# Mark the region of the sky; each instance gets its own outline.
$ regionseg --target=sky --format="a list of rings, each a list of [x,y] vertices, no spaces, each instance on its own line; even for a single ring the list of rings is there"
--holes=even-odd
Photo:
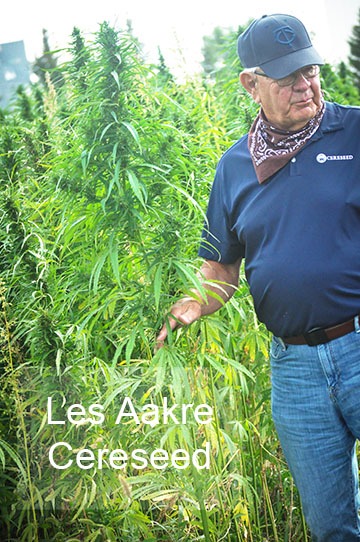
[[[74,25],[81,30],[86,39],[92,39],[101,22],[107,21],[116,29],[126,28],[126,20],[131,19],[134,34],[144,46],[148,61],[156,61],[159,46],[167,64],[174,73],[180,72],[190,74],[196,72],[202,59],[201,50],[203,36],[210,35],[216,26],[235,29],[240,25],[244,25],[252,18],[271,13],[287,13],[296,16],[302,20],[312,37],[314,45],[327,62],[334,64],[348,59],[349,51],[348,41],[354,25],[358,23],[360,0],[303,0],[299,1],[283,0],[183,0],[176,2],[168,0],[63,0],[59,1],[39,0],[9,0],[0,20],[0,43],[24,40],[27,59],[31,62],[42,53],[42,28],[48,31],[51,49],[65,48],[69,45]]]

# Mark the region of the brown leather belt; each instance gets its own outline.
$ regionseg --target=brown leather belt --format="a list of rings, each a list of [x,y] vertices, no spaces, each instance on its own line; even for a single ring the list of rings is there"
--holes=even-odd
[[[299,336],[289,337],[283,338],[283,341],[288,344],[295,345],[305,345],[314,346],[326,343],[332,340],[343,336],[355,330],[354,318],[341,324],[327,328],[315,328],[304,334]]]

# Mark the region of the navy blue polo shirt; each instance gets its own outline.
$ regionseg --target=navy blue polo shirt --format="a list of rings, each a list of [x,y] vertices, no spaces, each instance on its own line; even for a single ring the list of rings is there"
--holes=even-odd
[[[327,102],[324,116],[320,127],[310,140],[290,162],[263,184],[258,182],[248,149],[247,135],[234,144],[223,156],[218,165],[210,197],[199,255],[204,258],[232,264],[240,257],[245,258],[245,270],[258,318],[276,335],[282,337],[297,335],[316,327],[326,327],[344,322],[360,312],[360,108],[343,106]]]

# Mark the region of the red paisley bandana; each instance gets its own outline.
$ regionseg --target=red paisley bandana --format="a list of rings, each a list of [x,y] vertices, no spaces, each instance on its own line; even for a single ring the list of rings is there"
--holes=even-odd
[[[259,183],[263,183],[290,161],[313,135],[319,127],[325,111],[325,103],[323,102],[321,107],[315,116],[299,131],[294,132],[281,130],[274,127],[268,122],[262,110],[261,109],[253,123],[248,135],[248,147],[254,166]]]

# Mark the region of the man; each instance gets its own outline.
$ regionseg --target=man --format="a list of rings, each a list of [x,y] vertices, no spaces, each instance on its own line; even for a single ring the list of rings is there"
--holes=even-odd
[[[219,161],[209,202],[200,255],[205,259],[200,272],[207,292],[206,300],[196,291],[193,297],[181,299],[171,308],[168,326],[164,325],[158,337],[158,346],[162,346],[170,328],[191,323],[202,316],[214,312],[233,295],[238,283],[240,263],[245,258],[245,270],[258,317],[273,334],[271,354],[273,416],[282,447],[301,496],[304,512],[314,540],[320,542],[360,541],[358,470],[355,452],[356,439],[360,437],[360,293],[360,109],[323,102],[318,71],[323,61],[312,45],[306,30],[299,20],[289,15],[271,15],[255,20],[238,39],[238,53],[245,69],[239,77],[242,84],[261,108],[249,133],[233,145]]]

